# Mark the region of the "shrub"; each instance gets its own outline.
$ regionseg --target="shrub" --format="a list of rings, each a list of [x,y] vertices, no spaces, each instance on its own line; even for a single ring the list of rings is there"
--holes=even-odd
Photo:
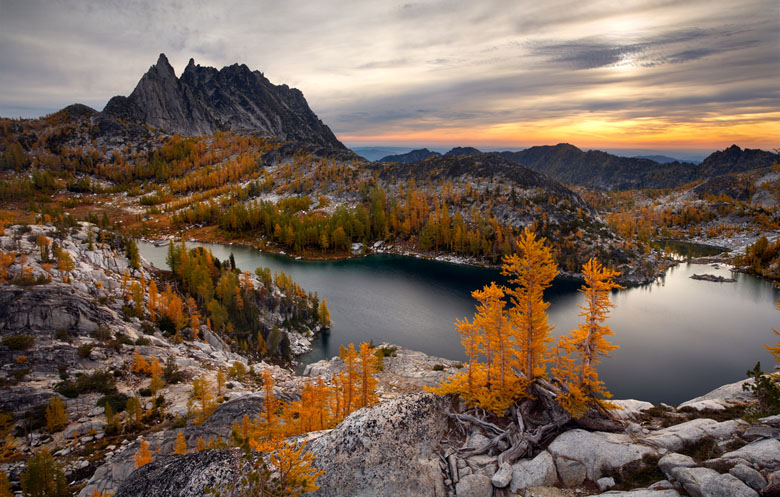
[[[128,397],[127,395],[119,393],[115,393],[113,394],[105,395],[98,400],[96,404],[98,406],[104,407],[105,410],[106,405],[110,405],[113,412],[117,413],[121,412],[125,410]]]
[[[395,357],[397,356],[397,347],[383,347],[379,349],[385,358],[390,356]]]
[[[3,338],[2,344],[12,350],[26,350],[30,349],[34,345],[35,341],[34,337],[27,335],[14,335]]]
[[[92,332],[92,337],[102,342],[104,342],[111,339],[111,332],[109,328],[101,324],[97,329]]]
[[[26,375],[30,373],[30,369],[28,368],[23,368],[21,369],[16,369],[11,372],[11,374],[17,382],[21,382],[24,378]]]
[[[743,386],[743,390],[752,392],[758,401],[757,405],[749,408],[746,417],[751,420],[780,413],[780,388],[771,375],[764,374],[761,370],[760,362],[757,362],[753,370],[746,371],[747,376],[753,378],[753,382],[746,382]]]
[[[247,374],[247,370],[243,363],[238,361],[234,361],[232,365],[228,371],[228,376],[232,378],[238,378],[238,379],[242,378]]]
[[[90,343],[87,343],[80,345],[77,350],[78,350],[78,354],[81,358],[85,358],[85,359],[89,357],[94,346],[94,345]]]
[[[173,384],[181,382],[183,379],[182,375],[176,364],[175,360],[172,356],[168,356],[163,374],[164,381],[169,384]]]
[[[105,371],[97,371],[91,374],[79,374],[75,380],[66,380],[58,384],[55,388],[56,391],[69,398],[74,398],[83,393],[96,392],[107,395],[116,393],[116,386],[115,381],[112,375]]]
[[[157,322],[160,331],[166,334],[172,334],[176,332],[176,326],[169,316],[166,315],[161,317]]]

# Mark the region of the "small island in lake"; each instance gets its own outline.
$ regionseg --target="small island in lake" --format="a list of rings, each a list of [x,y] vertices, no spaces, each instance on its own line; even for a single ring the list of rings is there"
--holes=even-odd
[[[718,276],[707,273],[708,274],[694,274],[690,276],[691,279],[698,280],[702,280],[715,282],[728,283],[733,283],[737,280],[733,278],[728,278],[718,275]]]

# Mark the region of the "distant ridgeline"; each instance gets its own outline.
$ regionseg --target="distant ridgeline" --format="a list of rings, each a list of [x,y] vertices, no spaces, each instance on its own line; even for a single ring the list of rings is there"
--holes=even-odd
[[[575,146],[563,143],[553,146],[537,146],[514,152],[506,151],[497,153],[502,157],[544,174],[565,184],[570,184],[605,190],[621,190],[651,188],[671,188],[696,181],[707,180],[729,174],[746,172],[769,167],[779,160],[778,154],[756,149],[743,149],[734,145],[722,151],[716,151],[698,165],[687,162],[659,162],[646,158],[616,156],[602,151],[595,150],[584,152]],[[383,157],[380,162],[413,163],[443,155],[426,149],[420,149],[404,154]],[[468,156],[480,154],[480,150],[470,147],[456,147],[443,156]],[[725,187],[728,182],[722,178],[715,185]]]

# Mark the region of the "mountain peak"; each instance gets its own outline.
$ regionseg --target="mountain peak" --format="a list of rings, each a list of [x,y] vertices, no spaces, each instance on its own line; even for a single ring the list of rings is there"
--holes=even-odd
[[[258,71],[253,71],[244,64],[236,63],[218,70],[212,67],[197,66],[191,57],[181,77],[177,78],[165,54],[160,54],[156,64],[143,76],[129,97],[114,97],[104,108],[105,114],[188,136],[209,135],[219,131],[257,132],[284,140],[313,143],[317,145],[341,149],[345,148],[311,110],[301,92],[283,85],[273,85]]]
[[[156,69],[158,73],[164,73],[173,75],[175,78],[175,72],[169,61],[164,53],[161,53],[158,58],[157,62],[153,67],[153,69]]]

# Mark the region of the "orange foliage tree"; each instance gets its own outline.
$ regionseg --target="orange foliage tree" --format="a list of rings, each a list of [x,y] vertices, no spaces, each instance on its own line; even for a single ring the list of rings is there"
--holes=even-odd
[[[516,243],[517,253],[504,258],[502,274],[510,277],[511,288],[504,288],[493,283],[471,294],[479,302],[473,320],[455,320],[468,360],[467,367],[446,379],[437,387],[428,390],[441,394],[459,394],[466,405],[485,408],[501,416],[516,400],[528,396],[531,385],[546,374],[546,366],[553,361],[552,373],[563,381],[559,402],[572,414],[579,415],[598,396],[609,397],[594,368],[600,358],[617,348],[604,338],[613,333],[604,323],[609,314],[611,290],[623,288],[612,280],[620,274],[604,267],[593,258],[582,267],[586,283],[580,290],[587,300],[580,313],[586,320],[568,335],[560,338],[557,347],[553,347],[546,309],[550,306],[543,298],[543,291],[550,286],[557,273],[557,266],[543,238],[538,238],[527,228]]]
[[[769,345],[765,345],[766,349],[772,354],[776,361],[776,362],[780,362],[780,339],[777,344],[774,346]],[[776,304],[776,309],[780,311],[780,300],[779,298]],[[780,332],[773,328],[772,329],[773,333],[780,336]]]
[[[599,380],[594,366],[600,362],[601,357],[618,348],[618,346],[610,343],[605,337],[615,333],[604,323],[609,315],[609,311],[612,306],[610,296],[611,290],[625,288],[612,281],[619,273],[603,266],[592,257],[582,268],[586,283],[579,290],[586,298],[585,304],[579,306],[581,310],[579,314],[585,320],[559,342],[563,351],[561,364],[557,369],[568,382],[569,394],[560,401],[571,412],[577,413],[582,411],[590,401],[595,400],[599,396],[608,398],[612,396],[606,389],[603,382]],[[578,360],[577,364],[570,358],[564,357],[573,353]]]
[[[504,260],[502,274],[510,277],[510,283],[514,285],[507,292],[513,305],[512,316],[512,324],[517,342],[518,360],[517,366],[523,373],[525,380],[529,382],[544,373],[544,365],[547,360],[546,352],[551,341],[550,332],[553,328],[548,324],[546,311],[550,304],[542,299],[544,290],[550,287],[558,271],[556,263],[549,248],[545,247],[542,239],[537,239],[534,233],[527,228],[517,242],[518,253],[507,256]]]
[[[140,443],[139,449],[134,459],[135,467],[139,468],[151,462],[152,458],[151,452],[149,450],[149,443],[142,439]]]
[[[479,303],[472,323],[467,319],[456,321],[456,328],[462,337],[461,341],[468,355],[468,368],[452,376],[432,391],[443,394],[458,392],[468,405],[483,407],[501,415],[517,398],[523,396],[532,381],[543,374],[548,357],[548,345],[551,341],[546,311],[549,304],[543,301],[543,290],[549,287],[557,272],[557,267],[544,238],[539,239],[527,228],[516,243],[517,253],[504,258],[503,274],[508,276],[515,287],[505,288],[493,283],[471,294]],[[508,295],[511,306],[507,308],[506,299]]]
[[[182,455],[187,453],[187,445],[186,440],[182,432],[183,431],[178,431],[176,441],[175,448],[173,453],[178,455]]]

